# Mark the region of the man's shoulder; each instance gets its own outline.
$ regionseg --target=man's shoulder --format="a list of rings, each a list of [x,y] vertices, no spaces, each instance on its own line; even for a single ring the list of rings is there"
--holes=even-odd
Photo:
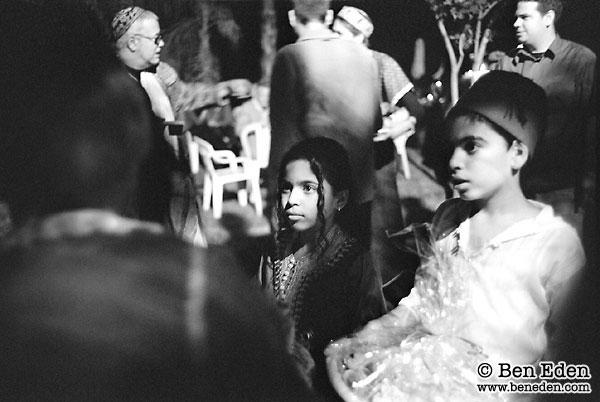
[[[596,62],[596,56],[594,52],[586,46],[582,44],[569,40],[561,38],[557,39],[559,40],[564,49],[568,50],[572,52],[575,52],[575,56],[581,61]]]
[[[364,71],[360,74],[356,77],[358,79],[363,76],[369,76],[367,73],[370,69],[372,74],[376,75],[377,69],[377,63],[372,55],[371,50],[360,44],[347,40],[335,37],[320,39],[316,38],[299,41],[291,44],[286,45],[278,50],[276,57],[277,63],[290,63],[298,65],[303,69],[314,70],[325,70],[345,66],[349,68],[353,71]]]
[[[509,50],[500,56],[497,60],[495,64],[495,69],[500,70],[509,71],[516,66],[517,55],[521,47],[516,47]]]

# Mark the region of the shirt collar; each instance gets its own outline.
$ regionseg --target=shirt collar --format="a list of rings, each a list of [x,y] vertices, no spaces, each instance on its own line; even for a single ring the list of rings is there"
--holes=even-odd
[[[552,207],[530,199],[529,202],[541,209],[536,216],[529,219],[526,219],[515,223],[503,231],[487,242],[484,248],[490,247],[497,248],[500,244],[517,239],[534,235],[542,231],[552,227],[559,222],[556,218]],[[460,238],[468,237],[470,221],[467,218],[455,231],[461,233]]]
[[[557,33],[555,40],[554,39],[547,50],[543,54],[539,55],[532,52],[526,49],[523,44],[518,45],[517,48],[514,60],[514,64],[527,60],[538,62],[544,58],[548,58],[550,60],[554,60],[558,51],[560,47],[561,39]]]
[[[308,40],[313,40],[317,39],[324,40],[339,38],[334,32],[327,28],[322,29],[317,29],[306,32],[303,36],[299,36],[296,42],[300,42]]]

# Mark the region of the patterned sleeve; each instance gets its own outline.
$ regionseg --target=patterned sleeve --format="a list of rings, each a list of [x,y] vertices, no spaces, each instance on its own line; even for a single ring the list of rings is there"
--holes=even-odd
[[[373,54],[377,62],[379,69],[379,74],[382,85],[382,94],[385,101],[395,105],[414,87],[410,80],[395,59],[384,53],[374,51]]]

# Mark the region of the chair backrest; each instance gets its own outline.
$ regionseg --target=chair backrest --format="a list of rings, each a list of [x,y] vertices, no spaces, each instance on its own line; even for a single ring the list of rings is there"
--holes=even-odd
[[[271,141],[271,135],[270,128],[261,122],[255,122],[247,125],[240,131],[240,139],[244,156],[257,161],[260,168],[265,168],[268,166]],[[254,141],[251,140],[250,136],[254,136]]]
[[[197,137],[193,137],[192,141],[196,144],[198,148],[197,151],[202,159],[203,164],[205,168],[211,175],[215,173],[215,168],[213,162],[214,147],[207,141]]]

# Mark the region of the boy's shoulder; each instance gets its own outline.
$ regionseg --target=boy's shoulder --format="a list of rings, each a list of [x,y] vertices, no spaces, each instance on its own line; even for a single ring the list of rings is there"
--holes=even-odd
[[[452,198],[443,202],[439,205],[434,214],[432,221],[432,233],[435,240],[438,240],[445,237],[457,228],[464,221],[469,218],[471,211],[471,203],[459,198]]]
[[[454,198],[444,201],[436,210],[432,222],[432,233],[435,240],[439,240],[447,236],[460,226],[460,224],[469,218],[472,213],[471,202],[463,200],[459,198]],[[548,233],[551,232],[563,239],[569,238],[576,242],[581,242],[575,229],[563,220],[560,216],[556,215],[552,207],[536,201],[528,200],[540,209],[537,216],[526,225],[521,225],[518,230],[530,233],[544,232]]]

